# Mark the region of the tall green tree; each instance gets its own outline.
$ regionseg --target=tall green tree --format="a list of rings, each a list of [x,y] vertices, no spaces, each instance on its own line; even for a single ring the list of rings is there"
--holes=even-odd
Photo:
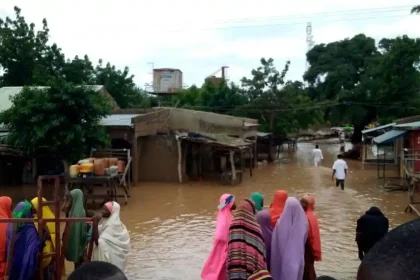
[[[413,7],[411,11],[411,13],[420,13],[420,5],[416,5],[418,6]]]
[[[129,73],[129,69],[126,67],[122,70],[118,69],[110,63],[103,65],[101,59],[95,67],[87,55],[82,58],[78,56],[72,59],[66,59],[60,48],[55,44],[49,44],[49,29],[46,18],[42,22],[42,29],[36,30],[34,23],[27,23],[19,8],[15,6],[15,19],[10,18],[0,19],[0,68],[4,73],[0,78],[0,86],[48,86],[55,83],[59,80],[80,85],[99,84],[105,85],[107,89],[114,98],[121,108],[138,107],[144,107],[151,102],[146,93],[137,87],[133,81],[134,76]]]
[[[375,109],[364,105],[371,101],[376,92],[376,83],[368,84],[362,84],[362,81],[368,80],[367,73],[375,70],[370,68],[373,64],[381,55],[377,49],[373,38],[368,37],[363,34],[359,34],[350,39],[346,39],[328,44],[320,44],[313,47],[307,54],[307,59],[310,65],[304,76],[304,80],[308,82],[311,88],[311,95],[315,101],[337,101],[340,105],[325,110],[325,118],[337,123],[344,122],[349,122],[353,124],[355,129],[353,136],[353,142],[360,142],[361,138],[361,132],[367,124],[375,118],[376,114]],[[349,105],[351,101],[352,106]]]
[[[96,83],[99,84],[104,85],[120,107],[123,108],[135,107],[142,102],[142,93],[135,84],[134,79],[134,75],[129,74],[129,68],[125,67],[123,71],[119,70],[115,66],[108,63],[104,65],[101,59],[95,70],[96,79]]]
[[[242,108],[246,111],[248,116],[259,119],[263,130],[269,131],[278,134],[284,135],[288,133],[297,131],[302,128],[306,128],[311,124],[319,119],[319,113],[314,113],[317,111],[311,109],[312,102],[303,84],[299,82],[284,81],[290,66],[289,60],[285,65],[284,69],[280,72],[276,69],[273,58],[267,59],[261,58],[261,66],[251,72],[252,77],[248,78],[244,77],[241,81],[245,91],[249,103]]]
[[[55,60],[59,60],[61,62],[65,61],[60,49],[56,45],[48,46],[49,30],[47,22],[44,18],[42,25],[42,30],[35,31],[35,23],[28,24],[25,19],[21,14],[21,10],[15,6],[15,19],[8,18],[0,19],[0,65],[4,72],[1,81],[1,85],[6,86],[37,85],[45,84],[45,82],[53,80],[58,71],[60,70],[62,65],[56,65]]]
[[[39,147],[46,147],[53,153],[66,161],[72,162],[87,154],[91,147],[99,147],[106,146],[109,142],[107,134],[99,124],[100,120],[111,112],[111,107],[107,99],[97,91],[87,87],[61,83],[55,84],[48,88],[25,87],[22,92],[12,98],[13,107],[0,113],[0,122],[4,124],[10,132],[5,142],[9,145],[23,149],[30,153],[36,153]]]

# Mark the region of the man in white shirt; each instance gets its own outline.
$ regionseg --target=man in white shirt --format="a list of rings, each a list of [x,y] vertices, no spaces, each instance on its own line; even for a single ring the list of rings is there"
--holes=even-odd
[[[319,145],[316,145],[315,149],[313,150],[313,154],[314,166],[317,167],[318,167],[321,161],[322,160],[324,159],[323,156],[321,149],[320,150]]]
[[[334,163],[332,169],[333,167],[333,175],[332,173],[333,181],[335,176],[336,187],[338,187],[340,184],[341,189],[344,190],[344,182],[347,174],[348,168],[347,163],[342,159],[342,155],[340,153],[337,157],[337,159]]]

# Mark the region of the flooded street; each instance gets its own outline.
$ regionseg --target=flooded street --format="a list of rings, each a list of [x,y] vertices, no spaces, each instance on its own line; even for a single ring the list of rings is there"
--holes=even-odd
[[[323,255],[323,262],[315,264],[319,275],[326,274],[341,279],[354,279],[359,263],[355,238],[355,223],[359,216],[372,206],[378,206],[388,216],[392,228],[414,217],[403,212],[407,202],[407,192],[385,192],[381,186],[383,181],[376,178],[376,170],[361,170],[361,161],[347,161],[350,171],[344,192],[334,186],[331,177],[333,160],[340,149],[338,145],[321,145],[325,159],[321,168],[312,168],[312,154],[313,144],[298,144],[297,151],[284,151],[278,164],[259,166],[252,177],[245,176],[242,184],[234,187],[227,187],[203,182],[183,184],[143,183],[131,189],[131,198],[128,205],[122,207],[121,218],[131,233],[132,248],[126,273],[129,279],[174,279],[199,280],[202,267],[212,247],[213,237],[215,229],[215,215],[220,195],[224,193],[232,193],[239,199],[248,197],[252,192],[259,191],[265,195],[265,206],[269,205],[276,190],[281,189],[286,190],[290,195],[299,197],[309,192],[316,196],[316,211],[320,221]],[[11,195],[15,201],[24,197],[29,198],[34,194],[34,187],[29,191],[26,187]]]
[[[323,253],[323,261],[317,264],[318,274],[328,274],[339,279],[354,279],[359,263],[355,238],[355,223],[359,216],[371,206],[375,205],[381,208],[390,220],[391,228],[412,218],[410,214],[403,214],[407,201],[407,194],[402,192],[396,193],[385,192],[379,185],[384,181],[376,179],[376,170],[361,170],[361,162],[348,162],[350,172],[344,192],[336,188],[331,179],[333,159],[339,149],[338,145],[321,146],[325,156],[324,167],[316,169],[312,167],[312,144],[300,144],[296,152],[283,152],[279,164],[259,166],[253,177],[246,177],[241,185],[233,187],[220,186],[203,183],[195,183],[182,185],[173,185],[157,183],[145,183],[133,189],[129,205],[123,209],[122,218],[131,232],[132,244],[132,251],[127,270],[129,279],[182,279],[195,280],[200,279],[201,269],[212,247],[215,224],[215,213],[220,195],[227,192],[232,193],[239,199],[247,197],[254,191],[261,191],[265,196],[265,205],[269,205],[275,191],[281,189],[288,191],[290,196],[300,196],[308,192],[314,194],[317,200],[316,209],[320,222]]]

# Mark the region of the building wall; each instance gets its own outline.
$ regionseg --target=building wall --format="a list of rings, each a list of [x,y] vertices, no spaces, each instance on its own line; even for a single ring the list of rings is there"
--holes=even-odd
[[[258,124],[258,120],[253,119],[236,117],[208,112],[207,112],[176,108],[170,108],[170,117],[167,122],[169,127],[174,130],[182,130],[202,132],[231,135],[231,136],[246,137],[255,136],[258,130],[257,127],[246,130],[244,130],[244,123],[253,124]]]
[[[174,136],[160,135],[156,135],[152,136],[138,137],[138,160],[139,158],[138,167],[139,181],[152,181],[175,182],[179,182],[178,173],[178,153],[177,142]],[[183,179],[188,177],[184,174],[183,175]]]

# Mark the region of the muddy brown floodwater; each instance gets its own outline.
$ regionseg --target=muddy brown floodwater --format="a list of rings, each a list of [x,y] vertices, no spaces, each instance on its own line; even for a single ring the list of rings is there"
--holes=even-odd
[[[404,213],[408,195],[403,192],[386,192],[381,186],[383,180],[377,180],[376,170],[361,170],[361,162],[347,160],[350,172],[346,184],[346,188],[343,192],[333,184],[331,177],[331,168],[334,159],[339,150],[339,145],[320,145],[325,157],[322,168],[312,168],[312,154],[313,144],[298,144],[298,151],[285,151],[277,164],[259,166],[252,177],[245,176],[242,184],[234,187],[227,187],[205,182],[180,184],[153,183],[143,183],[131,189],[131,198],[128,205],[122,207],[121,217],[131,234],[132,248],[126,272],[129,279],[192,280],[200,279],[201,269],[212,247],[213,237],[215,229],[215,213],[220,195],[224,193],[232,193],[239,199],[245,198],[255,191],[262,192],[265,196],[265,204],[270,205],[275,190],[282,189],[288,191],[289,195],[299,197],[306,193],[310,193],[316,196],[316,211],[320,222],[323,254],[323,262],[315,264],[319,275],[326,274],[341,279],[354,279],[359,265],[355,236],[355,222],[371,206],[378,206],[388,216],[392,228],[415,217]],[[19,188],[19,193],[10,193],[15,200],[31,195],[32,191]]]

